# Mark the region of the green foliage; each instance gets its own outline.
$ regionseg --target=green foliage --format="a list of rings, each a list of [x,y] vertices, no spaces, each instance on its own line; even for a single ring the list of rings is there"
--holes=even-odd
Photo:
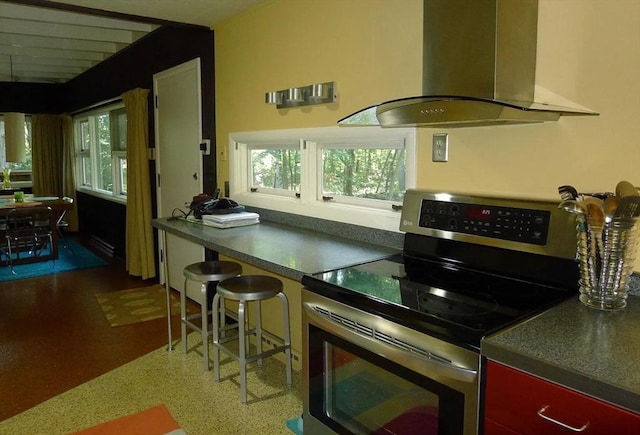
[[[100,168],[99,187],[104,190],[113,191],[112,155],[111,157],[111,137],[110,118],[109,114],[102,114],[97,117],[99,164]]]
[[[328,194],[362,198],[398,201],[402,199],[405,188],[405,176],[404,172],[405,160],[405,153],[403,149],[326,149],[323,153],[323,193]]]
[[[322,159],[323,194],[382,200],[401,201],[405,188],[405,149],[346,148],[344,149],[324,149]],[[259,187],[297,191],[300,186],[300,151],[296,149],[273,149],[251,149],[252,184],[255,187]]]
[[[300,151],[296,149],[265,149],[261,150],[251,150],[251,156],[252,168],[253,172],[252,176],[253,186],[294,191],[299,190],[300,184]]]

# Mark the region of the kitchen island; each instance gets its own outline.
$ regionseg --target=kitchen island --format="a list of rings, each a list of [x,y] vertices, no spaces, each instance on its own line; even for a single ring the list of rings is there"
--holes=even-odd
[[[482,356],[489,360],[558,385],[622,409],[640,414],[640,371],[636,368],[640,357],[640,296],[629,295],[626,309],[613,312],[600,311],[584,306],[576,296],[545,312],[513,327],[485,338],[481,347]]]

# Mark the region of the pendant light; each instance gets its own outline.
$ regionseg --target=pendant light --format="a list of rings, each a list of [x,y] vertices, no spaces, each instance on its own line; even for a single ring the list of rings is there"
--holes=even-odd
[[[25,138],[25,115],[22,113],[15,113],[12,112],[4,114],[5,138],[5,160],[8,162],[22,162],[26,159]]]

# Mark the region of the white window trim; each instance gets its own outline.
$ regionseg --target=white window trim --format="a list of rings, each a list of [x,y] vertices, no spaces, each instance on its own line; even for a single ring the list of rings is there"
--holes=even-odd
[[[237,132],[229,134],[229,171],[230,197],[239,203],[250,206],[347,223],[390,231],[399,232],[400,217],[401,213],[388,208],[384,209],[359,205],[321,201],[317,199],[317,169],[316,162],[318,150],[317,144],[345,143],[364,142],[364,143],[403,140],[405,144],[406,156],[406,189],[416,188],[416,146],[417,136],[415,128],[401,128],[385,129],[377,127],[323,127],[319,128],[256,131],[252,132]],[[285,196],[250,191],[247,157],[248,153],[248,144],[258,144],[262,145],[293,142],[298,140],[301,150],[301,181],[300,198],[296,198],[294,194]]]
[[[358,138],[350,140],[347,145],[344,139],[335,140],[334,138],[324,139],[318,142],[313,142],[307,141],[306,144],[311,156],[315,155],[315,160],[312,161],[313,167],[306,168],[315,174],[316,191],[315,192],[315,200],[320,201],[323,194],[322,156],[323,150],[334,149],[342,149],[360,143],[364,144],[367,149],[384,149],[395,148],[399,149],[403,148],[407,148],[405,136],[394,138],[381,138],[378,134],[374,137]],[[390,206],[390,201],[379,200],[333,195],[335,203],[348,204],[361,207],[369,208],[388,209]]]
[[[75,165],[77,177],[76,178],[76,190],[86,194],[123,204],[127,204],[127,196],[118,194],[121,190],[118,169],[116,166],[118,155],[126,155],[126,151],[114,151],[112,148],[111,157],[112,165],[111,169],[114,182],[114,192],[112,192],[98,188],[96,184],[99,164],[97,154],[90,150],[97,151],[97,144],[91,143],[89,150],[82,149],[83,141],[77,128],[78,123],[88,120],[89,117],[124,108],[124,103],[116,103],[114,104],[102,107],[82,113],[74,117],[73,122],[74,126],[75,148]],[[82,184],[82,156],[89,157],[92,165],[92,175],[91,186],[86,186]],[[98,134],[94,132],[95,126],[93,122],[89,122],[89,128],[91,132],[92,141]]]
[[[244,144],[243,145],[248,156],[251,150],[258,149],[293,149],[300,150],[300,142],[297,140],[279,141],[275,142],[267,140],[268,141],[251,142],[250,145]],[[295,196],[296,191],[272,188],[260,187],[260,191],[273,195],[288,196]],[[253,187],[252,182],[252,174],[250,174],[248,165],[246,168],[246,180],[248,187],[246,190]]]

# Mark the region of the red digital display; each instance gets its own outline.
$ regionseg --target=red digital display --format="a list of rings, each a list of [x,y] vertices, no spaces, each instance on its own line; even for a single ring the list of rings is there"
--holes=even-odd
[[[471,206],[466,206],[466,215],[467,219],[476,220],[487,220],[491,218],[491,209],[489,208],[479,206],[475,207]]]

